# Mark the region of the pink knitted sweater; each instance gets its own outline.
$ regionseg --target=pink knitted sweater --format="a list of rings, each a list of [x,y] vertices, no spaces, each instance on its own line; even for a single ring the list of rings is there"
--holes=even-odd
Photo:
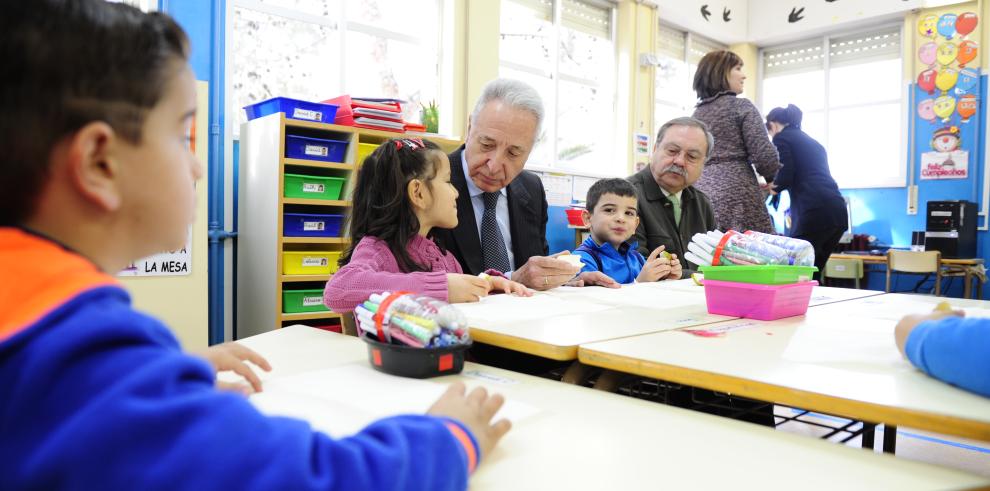
[[[334,312],[350,312],[373,293],[407,291],[424,294],[444,301],[448,299],[447,281],[446,274],[451,273],[463,273],[462,268],[451,253],[444,254],[432,240],[416,235],[406,247],[411,257],[417,263],[430,267],[430,272],[417,272],[407,273],[401,272],[395,258],[384,241],[372,236],[364,236],[354,249],[349,263],[338,270],[327,284],[324,293],[324,303]]]

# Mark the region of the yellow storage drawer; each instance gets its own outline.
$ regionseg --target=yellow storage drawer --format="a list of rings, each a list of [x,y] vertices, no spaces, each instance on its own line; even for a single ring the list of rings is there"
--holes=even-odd
[[[341,251],[285,251],[283,254],[283,274],[288,275],[310,275],[331,274],[337,271],[337,262],[340,257]]]

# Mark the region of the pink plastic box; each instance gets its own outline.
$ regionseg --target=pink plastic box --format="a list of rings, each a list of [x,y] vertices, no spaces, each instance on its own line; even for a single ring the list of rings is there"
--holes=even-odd
[[[769,285],[710,280],[705,279],[704,284],[708,313],[764,320],[772,320],[786,317],[802,315],[807,311],[813,287],[817,285],[817,281],[809,281],[780,285]]]

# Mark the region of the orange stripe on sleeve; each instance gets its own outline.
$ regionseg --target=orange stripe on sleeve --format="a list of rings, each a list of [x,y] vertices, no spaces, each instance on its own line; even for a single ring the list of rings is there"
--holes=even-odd
[[[99,270],[93,263],[75,253],[66,250],[55,243],[14,228],[0,228],[0,343],[28,327],[48,313],[83,292],[101,286],[118,284],[115,279]]]
[[[478,459],[478,452],[469,435],[456,423],[448,422],[446,424],[448,429],[464,448],[468,461],[468,470],[469,474],[473,473],[477,465]]]

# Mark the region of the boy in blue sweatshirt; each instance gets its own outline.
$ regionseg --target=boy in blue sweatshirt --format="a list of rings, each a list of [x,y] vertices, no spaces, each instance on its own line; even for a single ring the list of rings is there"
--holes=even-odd
[[[639,221],[635,187],[625,179],[609,178],[599,180],[590,187],[587,194],[586,208],[582,213],[584,221],[590,228],[589,237],[574,251],[580,256],[584,266],[578,278],[586,285],[596,285],[617,288],[620,284],[657,281],[661,279],[680,279],[682,267],[676,255],[664,253],[664,246],[658,246],[645,260],[637,249],[637,243],[628,241],[636,231]]]
[[[312,430],[305,422],[261,415],[241,394],[215,389],[215,369],[242,365],[246,358],[266,368],[264,360],[245,349],[222,349],[205,359],[182,354],[174,335],[159,321],[132,309],[128,294],[111,275],[134,259],[182,246],[193,217],[195,181],[203,174],[187,138],[196,106],[194,79],[188,64],[189,46],[184,32],[168,16],[96,0],[4,1],[0,21],[0,56],[6,68],[0,80],[0,148],[4,149],[0,169],[0,393],[0,489],[465,489],[469,474],[509,428],[508,421],[490,422],[504,400],[476,389],[466,396],[463,384],[455,384],[424,414],[380,419],[352,437],[336,440]]]
[[[895,338],[898,348],[917,367],[931,376],[983,396],[990,397],[990,318],[964,318],[964,312],[948,310],[922,315],[908,315],[901,319],[895,329]]]

